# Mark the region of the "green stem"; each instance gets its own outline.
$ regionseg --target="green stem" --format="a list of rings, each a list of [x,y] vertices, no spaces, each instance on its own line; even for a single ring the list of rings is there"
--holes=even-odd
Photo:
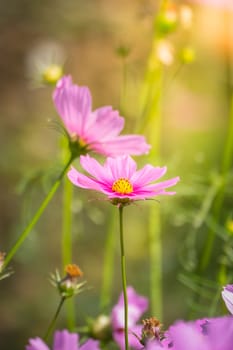
[[[151,307],[150,305],[152,315],[156,315],[156,317],[162,322],[162,247],[161,236],[160,213],[160,209],[154,207],[150,207],[149,218],[149,249],[150,255],[149,253],[150,261],[150,301]]]
[[[112,285],[114,274],[114,258],[115,244],[115,240],[116,236],[114,231],[116,218],[115,217],[115,208],[111,207],[111,211],[110,216],[107,232],[107,237],[105,247],[105,252],[103,268],[103,280],[100,305],[102,309],[106,308],[110,303],[111,297]]]
[[[124,325],[125,343],[125,350],[129,350],[128,343],[128,306],[127,287],[126,273],[125,258],[124,244],[123,229],[123,205],[119,205],[119,213],[120,233],[120,238],[121,258],[121,267],[122,283],[124,299]]]
[[[63,195],[63,216],[62,237],[62,253],[63,265],[64,267],[68,264],[72,262],[72,213],[71,209],[73,193],[73,186],[67,177],[64,182]]]
[[[63,169],[61,173],[55,182],[47,195],[38,209],[34,215],[32,219],[25,229],[23,231],[19,237],[14,245],[8,253],[5,260],[4,264],[4,268],[7,266],[14,256],[29,234],[30,232],[36,224],[47,206],[53,197],[59,186],[61,182],[63,177],[71,163],[73,159],[72,157],[71,157],[68,162]]]
[[[64,182],[63,195],[63,215],[62,238],[62,258],[64,268],[68,264],[72,262],[72,210],[71,210],[73,194],[73,186],[67,177]],[[69,331],[70,330],[74,329],[75,325],[75,313],[74,298],[70,298],[66,304],[66,315],[68,327]]]
[[[47,341],[50,334],[53,329],[59,314],[64,302],[67,299],[64,297],[62,297],[59,304],[55,314],[47,330],[43,339],[46,341]]]

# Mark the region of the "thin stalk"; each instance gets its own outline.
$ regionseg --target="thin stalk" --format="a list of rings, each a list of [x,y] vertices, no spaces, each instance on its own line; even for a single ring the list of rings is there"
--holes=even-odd
[[[48,328],[46,332],[44,337],[42,338],[46,341],[47,341],[50,334],[54,327],[59,314],[64,302],[67,299],[64,297],[62,297],[59,303],[58,307],[54,316],[51,322],[50,323]]]
[[[127,287],[126,273],[125,258],[124,244],[123,227],[123,208],[124,208],[121,204],[119,207],[119,213],[120,233],[120,238],[121,258],[121,268],[122,282],[124,301],[124,324],[125,346],[125,350],[129,350],[128,341],[128,306]]]
[[[72,156],[64,167],[61,173],[46,196],[42,203],[34,215],[32,219],[20,235],[19,237],[7,255],[4,264],[4,268],[7,266],[14,256],[29,234],[30,232],[36,224],[43,213],[45,209],[53,197],[59,186],[61,182],[63,177],[71,163],[73,159]]]
[[[67,177],[64,181],[63,194],[63,214],[62,237],[62,258],[64,268],[68,264],[72,262],[72,210],[71,210],[73,194],[73,186]],[[74,298],[70,298],[66,304],[66,316],[68,329],[70,330],[74,329],[75,325],[75,313]]]
[[[110,304],[114,272],[114,260],[115,242],[116,236],[114,231],[116,218],[115,217],[115,208],[111,207],[111,211],[110,216],[107,232],[107,237],[105,245],[105,251],[103,269],[103,279],[101,295],[100,301],[100,305],[101,309],[105,308]]]
[[[68,178],[67,177],[64,181],[63,196],[63,215],[62,236],[62,253],[63,265],[64,267],[68,264],[72,262],[72,213],[71,209],[73,194],[73,186],[71,182],[70,182]]]
[[[150,306],[152,315],[156,315],[156,316],[161,322],[163,313],[162,302],[162,244],[161,235],[160,212],[159,208],[157,208],[150,206],[149,213],[149,245],[150,267]]]

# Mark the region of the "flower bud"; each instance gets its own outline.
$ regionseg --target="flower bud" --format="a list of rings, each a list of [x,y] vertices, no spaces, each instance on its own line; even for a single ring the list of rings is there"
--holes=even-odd
[[[55,274],[51,276],[51,282],[58,290],[61,296],[64,298],[72,297],[73,295],[78,294],[83,291],[83,287],[86,283],[86,281],[79,283],[78,284],[78,279],[84,275],[78,266],[74,264],[70,264],[66,265],[65,270],[66,274],[64,278],[61,278],[59,273],[57,270]]]
[[[110,317],[102,314],[103,315],[99,315],[96,319],[92,321],[91,328],[91,332],[94,338],[105,341],[110,340],[112,337],[112,333]]]

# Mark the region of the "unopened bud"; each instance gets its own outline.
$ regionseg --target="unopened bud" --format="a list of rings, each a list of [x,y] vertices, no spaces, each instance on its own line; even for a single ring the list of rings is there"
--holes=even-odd
[[[94,338],[101,340],[110,340],[111,338],[112,333],[111,326],[110,317],[106,315],[100,315],[94,320],[93,321],[92,326],[92,330],[91,331]]]
[[[78,266],[74,264],[67,264],[65,268],[66,276],[63,278],[61,278],[59,273],[57,270],[55,274],[51,276],[51,281],[53,285],[57,288],[61,296],[65,298],[71,297],[76,294],[78,294],[83,291],[83,287],[86,283],[86,281],[78,283],[78,279],[84,275]]]

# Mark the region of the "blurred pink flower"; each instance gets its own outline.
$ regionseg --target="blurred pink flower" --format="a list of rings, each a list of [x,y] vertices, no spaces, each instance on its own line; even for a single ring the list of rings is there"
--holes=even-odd
[[[148,164],[141,169],[137,171],[137,163],[129,156],[124,156],[113,158],[107,158],[103,166],[88,155],[80,157],[80,162],[82,166],[91,176],[90,178],[82,174],[72,167],[68,174],[70,181],[75,185],[82,188],[94,190],[104,193],[110,199],[117,199],[115,204],[144,199],[159,195],[172,195],[176,192],[166,192],[165,189],[175,185],[179,180],[179,176],[162,182],[158,182],[155,184],[151,184],[152,181],[155,181],[162,177],[166,172],[166,167],[154,167]]]
[[[52,349],[55,350],[100,350],[99,346],[98,341],[92,340],[90,339],[82,345],[80,347],[78,344],[79,338],[78,334],[74,333],[70,333],[66,330],[62,330],[64,331],[56,331],[54,336],[54,340]],[[49,350],[49,348],[44,342],[41,338],[37,337],[38,338],[33,338],[29,339],[29,345],[26,346],[26,350]]]
[[[232,315],[233,313],[233,285],[232,285],[229,284],[224,287],[223,286],[222,297],[223,299],[227,308]]]
[[[69,76],[65,76],[58,81],[55,91],[53,94],[53,99],[58,113],[61,117],[71,139],[78,142],[83,147],[85,146],[87,151],[93,151],[108,156],[114,156],[126,154],[138,155],[148,153],[150,147],[146,142],[144,137],[139,135],[119,135],[124,126],[124,118],[120,117],[118,111],[114,110],[109,106],[101,107],[92,112],[92,100],[90,92],[87,87],[81,87],[72,83],[72,78]]]
[[[140,339],[141,335],[142,325],[137,325],[136,323],[142,315],[148,308],[148,302],[147,298],[137,294],[133,288],[129,286],[127,289],[128,303],[128,314],[129,344],[133,349],[142,349],[142,344],[138,341],[137,335]],[[112,325],[113,331],[113,337],[115,341],[119,346],[121,350],[125,350],[124,331],[124,298],[122,293],[119,298],[118,302],[113,308],[111,318]]]

